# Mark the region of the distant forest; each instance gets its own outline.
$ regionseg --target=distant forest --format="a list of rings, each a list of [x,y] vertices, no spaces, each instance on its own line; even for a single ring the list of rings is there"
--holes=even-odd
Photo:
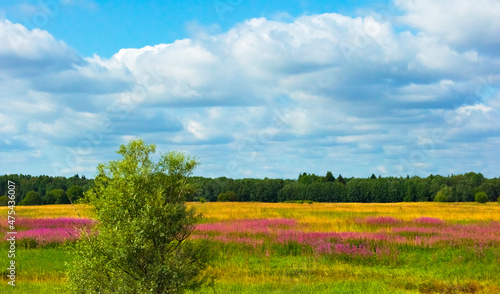
[[[299,175],[298,179],[234,179],[223,177],[216,178],[190,177],[188,201],[224,201],[291,202],[304,201],[327,202],[350,202],[373,203],[408,202],[440,201],[445,202],[468,202],[475,201],[475,195],[479,192],[485,192],[489,201],[496,201],[500,194],[500,178],[487,179],[480,173],[471,172],[464,174],[447,176],[431,175],[425,178],[416,176],[412,177],[377,177],[373,175],[367,178],[344,178],[340,175],[336,177],[329,171],[325,176],[305,173]],[[18,175],[0,175],[0,196],[0,205],[7,205],[7,180],[16,182],[16,204],[22,205],[63,204],[69,204],[70,200],[77,201],[93,184],[93,180],[77,175],[69,178],[61,177]]]

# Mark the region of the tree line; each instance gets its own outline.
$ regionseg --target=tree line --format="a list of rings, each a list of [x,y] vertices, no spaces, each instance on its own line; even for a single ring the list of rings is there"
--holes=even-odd
[[[72,201],[76,201],[84,195],[82,194],[93,185],[93,179],[88,179],[84,176],[76,175],[68,178],[59,176],[55,177],[43,175],[39,176],[35,176],[19,174],[13,174],[9,175],[4,175],[0,176],[0,205],[7,205],[7,182],[12,180],[16,185],[16,204],[23,205],[60,204],[68,204]]]
[[[497,201],[500,194],[500,178],[487,179],[482,174],[472,172],[464,174],[447,176],[433,175],[424,178],[416,176],[412,177],[377,177],[373,175],[368,178],[345,178],[339,175],[336,179],[331,172],[327,172],[325,176],[303,173],[296,180],[286,179],[233,179],[222,177],[216,179],[196,177],[192,179],[193,192],[188,200],[193,201],[240,201],[275,202],[298,201],[333,202],[351,202],[374,203],[438,201],[445,202],[468,202],[475,201],[475,195],[480,192],[484,192],[487,196],[489,201]]]
[[[336,177],[330,172],[323,176],[305,173],[300,174],[297,179],[257,179],[247,178],[243,179],[191,177],[187,188],[186,201],[208,201],[275,202],[298,201],[333,202],[351,202],[374,203],[438,201],[457,202],[468,202],[475,201],[475,195],[480,192],[484,192],[487,196],[489,201],[496,201],[500,195],[500,178],[487,179],[480,173],[469,172],[469,173],[449,176],[431,175],[427,177],[377,177],[373,174],[367,178],[345,178],[340,175]],[[70,203],[69,199],[77,201],[93,184],[93,180],[77,175],[69,178],[61,177],[18,175],[2,175],[0,179],[0,195],[7,195],[7,180],[16,181],[16,203],[29,205],[38,204],[65,204]],[[5,205],[6,196],[0,198],[0,205]]]

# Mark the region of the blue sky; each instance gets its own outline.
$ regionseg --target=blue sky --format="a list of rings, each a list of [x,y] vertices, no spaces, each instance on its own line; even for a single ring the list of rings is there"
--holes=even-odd
[[[147,1],[98,1],[76,0],[33,0],[31,1],[17,1],[9,3],[4,7],[4,17],[13,22],[21,23],[30,29],[37,27],[46,30],[58,39],[62,40],[75,49],[83,56],[91,56],[95,54],[108,58],[123,48],[140,48],[145,46],[171,42],[188,37],[200,30],[205,30],[215,34],[229,30],[235,25],[248,19],[259,17],[289,21],[298,16],[334,12],[356,15],[360,8],[371,9],[387,9],[387,4],[382,1],[265,1],[224,0],[204,1],[200,0],[182,1],[167,1],[163,0]]]
[[[137,136],[157,145],[160,151],[178,150],[197,156],[202,162],[196,174],[204,176],[296,178],[303,171],[323,174],[329,171],[346,176],[367,177],[371,175],[396,176],[480,172],[489,177],[498,177],[500,133],[500,6],[496,0],[462,1],[310,1],[126,1],[43,0],[0,2],[0,136],[0,174],[11,173],[60,175],[71,176],[77,173],[94,177],[96,164],[114,159],[118,146]]]

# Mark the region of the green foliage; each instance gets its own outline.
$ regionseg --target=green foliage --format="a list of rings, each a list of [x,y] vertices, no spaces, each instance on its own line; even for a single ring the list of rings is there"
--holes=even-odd
[[[333,182],[335,181],[335,177],[333,175],[331,171],[328,171],[325,176],[325,181],[328,182]]]
[[[448,199],[443,191],[438,191],[434,198],[434,201],[437,202],[448,202]]]
[[[88,179],[83,176],[76,175],[68,178],[57,176],[59,177],[53,177],[44,175],[36,176],[17,174],[12,174],[8,175],[4,175],[0,176],[0,195],[6,195],[8,187],[7,183],[12,180],[16,185],[16,203],[17,203],[26,197],[28,192],[33,191],[37,192],[44,199],[47,193],[48,192],[57,189],[61,189],[65,191],[70,187],[75,186],[80,186],[85,192],[92,185],[93,181],[92,179]],[[44,202],[44,204],[55,204],[55,202]]]
[[[77,201],[84,196],[84,191],[82,187],[75,185],[68,189],[67,194],[68,198],[73,202],[75,202]]]
[[[486,193],[484,192],[480,192],[476,193],[475,197],[475,201],[479,203],[484,203],[488,202],[488,197]]]
[[[69,204],[70,202],[67,193],[62,189],[55,189],[46,193],[46,195],[42,198],[43,200],[43,204]]]
[[[453,188],[445,185],[441,187],[441,188],[437,193],[434,198],[434,201],[437,202],[454,202],[453,199]]]
[[[7,195],[3,195],[5,196],[1,196],[0,199],[0,206],[6,206],[8,205],[9,197],[8,199]]]
[[[342,176],[340,173],[336,181],[345,185],[346,185],[346,181],[345,180]]]
[[[500,205],[500,194],[497,199],[497,201]]]
[[[85,199],[93,206],[96,217],[99,222],[94,231],[86,235],[84,230],[82,240],[75,245],[76,256],[69,273],[69,287],[72,293],[181,293],[189,289],[196,289],[206,281],[207,276],[202,274],[210,259],[210,252],[203,241],[187,241],[200,217],[193,209],[188,209],[185,205],[186,184],[189,176],[198,164],[196,160],[181,153],[171,152],[161,155],[159,162],[153,162],[150,156],[155,153],[156,145],[147,145],[141,140],[131,140],[129,144],[120,146],[117,153],[121,155],[122,159],[99,165],[93,188],[85,193]]]
[[[221,193],[220,193],[217,198],[217,201],[220,202],[234,202],[238,201],[238,198],[237,194],[233,191],[229,191]]]
[[[234,191],[238,197],[238,201],[281,202],[289,200],[310,200],[318,202],[373,202],[378,203],[397,202],[432,201],[439,191],[444,187],[451,187],[446,193],[448,202],[466,202],[475,201],[475,193],[480,191],[486,193],[489,201],[496,201],[500,191],[500,178],[487,179],[482,174],[470,172],[465,174],[448,176],[430,175],[426,178],[416,177],[385,177],[355,178],[344,178],[339,174],[336,180],[332,173],[328,171],[324,177],[305,173],[300,174],[298,179],[234,179],[223,177],[216,178],[190,177],[190,184],[186,184],[185,189],[186,201],[197,201],[202,197],[208,201],[214,202],[218,200],[218,195],[230,191]],[[7,180],[15,181],[16,185],[16,203],[24,198],[29,191],[38,192],[42,197],[44,204],[56,204],[56,199],[46,195],[57,189],[67,190],[68,198],[72,195],[73,186],[81,187],[86,192],[93,184],[93,180],[76,175],[70,178],[41,176],[17,175],[5,175],[0,177],[0,195],[6,195]]]
[[[303,174],[299,175],[299,177],[297,181],[302,184],[311,184],[315,182],[321,182],[325,179],[324,178],[314,174],[308,174],[304,172]]]
[[[41,205],[42,203],[42,199],[38,193],[34,191],[29,191],[26,196],[19,204],[20,205]]]

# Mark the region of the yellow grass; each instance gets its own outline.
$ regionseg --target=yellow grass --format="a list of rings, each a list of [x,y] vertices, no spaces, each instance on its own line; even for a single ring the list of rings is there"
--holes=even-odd
[[[389,216],[404,220],[409,220],[423,216],[437,218],[448,221],[457,222],[490,221],[500,221],[500,206],[496,203],[481,204],[475,203],[447,203],[420,202],[416,203],[388,203],[384,204],[348,203],[316,203],[312,204],[276,203],[192,203],[188,205],[194,207],[210,222],[237,219],[268,218],[293,218],[298,220],[304,230],[319,231],[352,231],[357,229],[350,220],[357,217],[378,216]]]
[[[78,212],[82,218],[91,218],[92,216],[90,206],[86,205],[78,204],[80,205],[54,205],[32,206],[17,206],[14,208],[16,217],[37,218],[62,218],[67,217],[74,218],[78,218]],[[0,207],[0,213],[4,215],[8,215],[7,214],[8,207]]]
[[[474,203],[435,203],[431,202],[419,203],[399,203],[377,204],[353,203],[316,203],[312,204],[278,203],[229,203],[188,203],[188,207],[193,207],[204,216],[204,222],[214,222],[238,219],[273,218],[293,218],[297,220],[303,229],[315,231],[348,231],[357,230],[357,226],[352,223],[353,218],[372,216],[389,216],[404,220],[410,220],[421,216],[432,217],[454,222],[500,221],[500,205],[493,203],[482,204]],[[77,211],[84,218],[92,217],[91,207],[84,205],[47,205],[45,206],[19,206],[15,208],[17,217],[57,218],[62,217],[78,217]],[[8,207],[0,207],[0,213],[6,215]]]

